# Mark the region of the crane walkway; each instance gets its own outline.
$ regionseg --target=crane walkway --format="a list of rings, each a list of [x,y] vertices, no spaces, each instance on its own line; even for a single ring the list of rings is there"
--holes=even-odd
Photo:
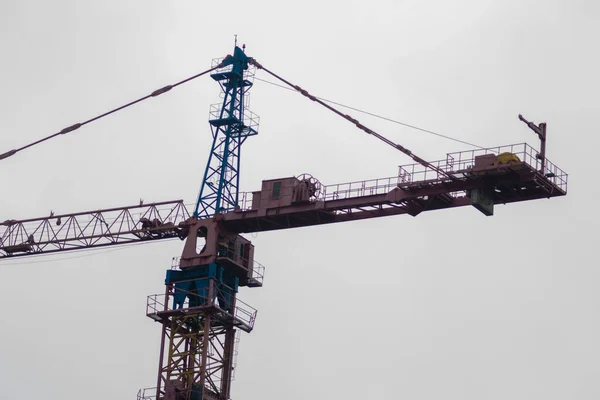
[[[425,211],[472,205],[487,215],[493,215],[493,205],[562,196],[567,193],[568,174],[548,160],[540,158],[540,153],[526,143],[451,153],[447,154],[446,159],[427,163],[433,167],[418,163],[400,166],[397,176],[322,186],[319,194],[306,203],[263,209],[255,208],[251,193],[245,193],[242,197],[243,202],[238,210],[226,214],[223,218],[228,229],[235,232],[255,232],[299,227],[402,214],[417,215]]]
[[[155,294],[147,297],[146,315],[150,318],[158,322],[184,316],[196,316],[200,318],[208,313],[217,321],[213,321],[213,326],[234,326],[246,332],[252,331],[256,318],[257,310],[241,300],[236,298],[232,305],[228,300],[228,294],[221,293],[221,289],[217,289],[215,295],[211,296],[174,289],[179,292],[185,292],[186,298],[182,304],[176,304],[173,291],[167,294]]]
[[[420,188],[450,181],[450,176],[463,181],[483,174],[499,174],[518,171],[539,173],[541,178],[540,182],[545,183],[545,189],[553,193],[566,194],[568,175],[549,160],[545,160],[544,171],[541,171],[541,160],[537,158],[538,152],[531,146],[526,143],[519,143],[510,145],[448,153],[446,159],[429,162],[435,169],[416,163],[400,166],[396,176],[326,185],[322,187],[320,195],[312,201],[317,202],[324,202],[386,194],[397,188],[407,189]],[[475,162],[477,157],[485,155],[499,156],[506,153],[512,154],[518,158],[504,163],[497,163],[484,171],[475,169]],[[241,196],[241,210],[252,210],[253,192],[244,192]],[[452,197],[456,198],[466,196],[466,189],[447,193]]]

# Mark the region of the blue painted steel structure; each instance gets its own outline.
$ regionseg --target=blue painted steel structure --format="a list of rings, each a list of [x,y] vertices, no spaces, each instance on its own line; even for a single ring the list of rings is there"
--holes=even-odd
[[[224,94],[221,107],[210,114],[215,118],[209,120],[213,137],[213,142],[194,214],[198,218],[206,218],[211,217],[216,213],[222,213],[233,210],[238,204],[238,195],[241,147],[247,138],[258,133],[253,123],[245,123],[245,97],[252,84],[248,77],[249,59],[242,49],[236,46],[233,56],[229,55],[223,60],[224,68],[217,71],[210,76],[220,84]]]

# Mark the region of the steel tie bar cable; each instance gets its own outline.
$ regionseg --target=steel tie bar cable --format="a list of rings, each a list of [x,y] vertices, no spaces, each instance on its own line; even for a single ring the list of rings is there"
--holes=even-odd
[[[486,149],[482,146],[472,143],[446,135],[445,135],[410,124],[377,114],[361,109],[347,105],[331,100],[315,96],[316,98],[325,102],[356,111],[377,118],[403,126],[426,133],[474,147],[481,149]],[[292,88],[263,79],[254,76],[255,80],[261,81],[287,90],[294,91]]]
[[[104,113],[80,123],[77,123],[65,128],[58,132],[34,142],[13,150],[8,151],[0,155],[0,160],[10,157],[18,152],[53,138],[57,136],[69,133],[76,130],[85,125],[131,106],[152,97],[156,97],[169,91],[174,88],[222,67],[226,58],[221,63],[214,67],[195,75],[171,85],[168,85],[156,90],[145,96],[121,106]]]
[[[345,114],[316,97],[312,95],[307,91],[299,86],[295,85],[269,70],[254,59],[250,59],[249,63],[253,64],[257,69],[261,69],[292,88],[311,100],[323,106],[336,114],[349,121],[365,132],[377,138],[387,144],[393,147],[407,155],[415,161],[425,167],[435,171],[439,174],[452,180],[456,180],[456,177],[450,175],[441,169],[421,158],[405,147],[390,140],[367,127],[347,114]]]

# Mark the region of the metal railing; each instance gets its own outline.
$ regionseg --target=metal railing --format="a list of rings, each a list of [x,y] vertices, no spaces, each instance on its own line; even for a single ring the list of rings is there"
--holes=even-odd
[[[240,209],[244,211],[249,210],[252,208],[253,196],[253,192],[244,192],[239,194],[239,205]]]
[[[568,180],[568,174],[546,158],[544,162],[544,167],[542,172],[542,161],[538,156],[539,152],[534,148],[526,143],[518,143],[509,145],[495,147],[484,149],[478,149],[452,153],[447,154],[446,167],[446,172],[458,172],[468,170],[473,167],[475,161],[475,157],[488,154],[492,154],[497,156],[504,153],[510,153],[516,155],[522,161],[541,174],[553,184],[557,187],[566,192]]]
[[[532,159],[537,152],[525,143],[516,144],[483,149],[479,149],[448,153],[445,160],[438,160],[430,162],[434,167],[443,172],[441,175],[437,170],[429,168],[417,163],[400,166],[398,175],[401,179],[401,183],[408,186],[415,184],[426,182],[444,180],[448,178],[443,174],[448,174],[457,177],[461,177],[472,169],[475,163],[475,158],[483,155],[492,154],[496,156],[503,153],[510,153],[516,155],[522,161],[530,165]]]
[[[157,316],[159,312],[163,312],[164,311],[169,310],[169,306],[165,306],[165,298],[166,298],[164,294],[160,295],[161,294],[156,294],[152,295],[149,295],[147,298],[146,315],[156,320],[155,316]]]
[[[243,71],[243,78],[253,83],[256,72],[256,67],[250,64],[247,69]],[[233,69],[233,65],[229,65],[215,70],[212,74],[229,72]],[[217,67],[224,59],[224,57],[219,57],[221,58],[216,58],[211,61],[211,68]]]
[[[259,116],[248,109],[244,107],[243,114],[243,123],[245,127],[255,132],[258,131],[260,120]],[[222,118],[221,114],[222,110],[222,103],[216,103],[211,105],[210,106],[209,110],[210,120],[216,120]],[[249,132],[240,132],[243,134]]]
[[[312,201],[321,201],[334,200],[387,193],[398,185],[399,181],[399,177],[387,177],[363,181],[349,182],[338,184],[334,184],[321,187],[321,191],[318,197]],[[252,210],[253,192],[242,192],[239,197],[239,206],[242,211]]]
[[[234,318],[242,322],[247,325],[251,329],[253,329],[257,314],[257,309],[256,309],[244,302],[236,298],[234,310],[234,315],[233,313]]]
[[[249,279],[253,280],[261,285],[263,284],[265,272],[266,270],[265,266],[253,260],[253,264],[252,273]]]
[[[137,400],[155,400],[156,398],[156,387],[152,388],[144,388],[139,390],[137,394]]]
[[[556,187],[566,192],[569,175],[546,158],[542,169],[542,160],[538,158],[538,151],[526,143],[519,143],[510,145],[448,153],[446,159],[429,162],[435,168],[427,167],[418,163],[400,166],[397,176],[321,186],[321,194],[312,201],[326,201],[351,198],[388,193],[396,187],[408,187],[450,180],[447,175],[457,178],[463,178],[470,173],[475,164],[475,157],[490,154],[497,156],[504,153],[510,153],[516,155],[520,160],[538,173]],[[253,192],[240,193],[239,200],[240,209],[244,211],[252,209]],[[465,192],[449,193],[453,197],[465,196]],[[502,169],[502,164],[497,167]]]
[[[157,388],[155,387],[153,388],[144,388],[139,390],[137,394],[137,400],[155,400],[157,399],[156,394]],[[209,396],[209,397],[213,398],[217,395],[212,394],[212,390]],[[211,390],[207,388],[205,388],[205,395],[209,393],[206,392]],[[197,393],[196,391],[192,390],[192,393]],[[232,369],[232,374],[235,370],[236,369]],[[234,379],[232,375],[232,382],[233,380]],[[215,378],[214,376],[213,379]]]
[[[212,279],[207,279],[212,287],[213,296],[206,295],[184,290],[178,288],[174,288],[167,294],[154,294],[147,297],[146,315],[158,321],[160,312],[188,309],[195,307],[216,307],[221,311],[228,314],[240,322],[252,329],[256,320],[257,310],[236,297],[233,308],[229,302],[234,300],[233,296],[235,293],[233,289],[223,284],[218,284]],[[185,293],[185,298],[182,304],[176,305],[174,301],[175,291],[179,295]],[[195,305],[193,307],[189,304]]]
[[[386,194],[399,185],[399,177],[387,177],[385,178],[381,178],[362,181],[351,182],[322,186],[321,193],[322,200],[336,200],[373,195]]]

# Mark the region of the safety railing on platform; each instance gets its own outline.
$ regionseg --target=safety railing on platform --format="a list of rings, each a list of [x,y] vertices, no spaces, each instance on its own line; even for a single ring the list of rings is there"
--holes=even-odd
[[[155,387],[153,388],[148,388],[140,389],[137,394],[137,400],[157,400],[156,394],[157,388]],[[197,391],[192,389],[192,398],[200,398],[198,397],[193,397],[194,395],[200,393]],[[212,398],[216,398],[216,394],[215,396],[211,391],[212,397],[210,394],[203,399]],[[207,388],[204,393],[207,395],[207,393],[210,389]],[[217,377],[213,375],[213,383]],[[235,370],[232,367],[232,374]],[[163,399],[162,395],[160,398]],[[178,397],[178,399],[180,398],[182,397]],[[233,381],[233,375],[232,378]]]
[[[322,195],[322,199],[326,201],[331,200],[336,200],[373,195],[386,194],[399,185],[399,177],[389,177],[383,178],[352,182],[323,186],[321,190]]]
[[[250,64],[247,69],[244,70],[243,75],[244,79],[253,83],[256,72],[256,67]],[[229,72],[232,70],[233,65],[229,65],[215,70],[211,73],[213,74]],[[219,57],[221,58],[216,58],[211,61],[211,68],[217,67],[224,59],[224,57]]]
[[[555,164],[550,161],[546,159],[544,166],[544,176],[548,179],[555,185],[559,187],[562,190],[566,192],[568,183],[568,174],[563,171],[562,169],[558,168]],[[540,163],[541,163],[541,160],[536,160]]]
[[[255,134],[258,130],[259,125],[260,121],[260,117],[248,109],[245,108],[243,111],[243,123],[245,131],[241,132],[243,134]],[[210,120],[217,120],[223,118],[222,114],[222,103],[216,103],[211,105],[210,106],[209,114],[210,116]]]
[[[435,167],[447,174],[456,177],[463,177],[474,167],[476,157],[491,154],[496,156],[507,153],[517,156],[521,162],[525,163],[535,170],[539,172],[547,179],[561,190],[566,191],[568,175],[554,164],[546,159],[544,163],[544,171],[542,171],[542,160],[538,158],[538,151],[524,142],[523,143],[457,152],[447,154],[446,160],[438,160],[430,163]],[[425,167],[420,164],[412,164],[399,167],[399,176],[401,184],[408,186],[438,181],[446,179],[444,175],[433,169]]]
[[[168,306],[166,306],[165,301],[166,298],[164,294],[160,295],[161,294],[155,294],[147,297],[146,315],[154,319],[157,319],[158,313],[169,310]]]
[[[155,400],[156,398],[156,387],[152,388],[144,388],[139,390],[137,394],[137,400]]]
[[[250,279],[254,280],[255,281],[261,285],[263,284],[265,272],[266,270],[265,266],[255,261],[253,261],[253,266],[252,273]]]
[[[236,298],[235,302],[234,313],[233,315],[235,319],[241,321],[247,325],[252,330],[256,319],[257,310],[248,304]],[[219,289],[218,292],[222,292],[222,289]]]
[[[321,201],[336,200],[371,195],[384,194],[397,187],[400,181],[398,177],[387,177],[363,181],[349,182],[322,186],[319,196],[312,201]],[[245,192],[240,194],[239,201],[240,209],[244,211],[252,209],[253,192]]]
[[[520,160],[528,165],[533,169],[539,172],[547,179],[557,187],[566,192],[568,180],[568,174],[556,166],[556,165],[546,158],[543,163],[544,167],[542,172],[542,161],[539,157],[539,152],[534,148],[526,143],[520,143],[516,144],[508,145],[482,149],[478,149],[452,153],[447,155],[447,172],[463,171],[472,168],[476,157],[481,155],[492,154],[497,156],[504,153],[508,153],[516,155]]]
[[[234,290],[228,286],[221,283],[217,283],[211,279],[207,279],[207,283],[206,290],[202,290],[202,294],[177,288],[175,288],[167,294],[155,294],[147,297],[147,302],[146,315],[155,320],[160,320],[160,313],[168,311],[180,310],[184,310],[196,307],[215,307],[252,329],[257,315],[257,310],[238,298],[233,299]],[[179,301],[175,302],[175,294],[177,294]],[[209,291],[213,293],[212,297],[208,296]]]
[[[538,151],[526,143],[519,143],[510,145],[448,153],[446,159],[429,162],[435,168],[427,167],[418,163],[400,166],[397,176],[322,186],[320,196],[313,201],[326,201],[382,194],[387,193],[396,187],[409,187],[449,180],[448,175],[457,178],[463,178],[474,166],[476,157],[488,154],[499,155],[505,153],[509,153],[516,156],[534,170],[538,172],[555,186],[566,192],[567,187],[568,175],[548,159],[544,160],[542,172],[542,160],[538,158]],[[240,193],[240,209],[249,210],[252,206],[252,192]],[[449,194],[453,197],[465,196],[465,192],[457,192]]]
[[[253,196],[253,192],[242,192],[244,193],[239,193],[239,200],[238,198],[239,209],[244,211],[249,210],[252,208]]]

